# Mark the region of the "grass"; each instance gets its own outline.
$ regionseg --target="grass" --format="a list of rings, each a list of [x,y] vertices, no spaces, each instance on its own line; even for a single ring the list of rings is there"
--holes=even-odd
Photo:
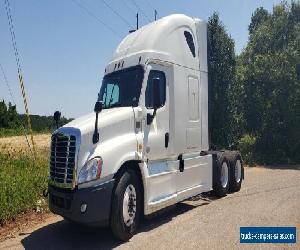
[[[47,162],[47,152],[39,152],[37,160],[33,160],[32,156],[24,151],[14,151],[4,152],[0,149],[0,225],[12,219],[18,214],[39,209],[41,205],[46,202],[43,198],[43,192],[47,187],[47,177],[48,173]]]
[[[24,136],[24,129],[20,128],[16,129],[0,128],[0,138],[3,137],[20,136]],[[50,133],[52,131],[45,129],[44,130],[38,131],[33,131],[33,134]],[[29,134],[29,132],[26,128],[26,131],[25,131],[28,136]]]
[[[0,137],[5,137],[14,136],[23,135],[24,133],[22,129],[12,129],[0,128]]]

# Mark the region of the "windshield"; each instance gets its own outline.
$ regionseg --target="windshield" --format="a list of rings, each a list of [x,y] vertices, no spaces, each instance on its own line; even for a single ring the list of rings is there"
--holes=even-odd
[[[131,107],[129,106],[135,107],[138,105],[144,73],[142,66],[136,66],[130,68],[114,72],[109,74],[104,77],[99,95],[98,100],[103,102],[103,108],[124,107]]]

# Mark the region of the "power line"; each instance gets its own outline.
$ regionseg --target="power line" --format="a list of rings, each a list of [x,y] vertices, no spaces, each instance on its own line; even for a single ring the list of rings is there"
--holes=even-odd
[[[11,9],[10,5],[9,0],[5,0],[5,5],[7,17],[8,20],[10,33],[16,61],[17,65],[18,76],[22,94],[23,98],[24,105],[27,118],[28,129],[29,129],[31,140],[34,155],[34,159],[36,155],[35,152],[35,146],[33,136],[31,121],[29,113],[29,111],[26,94],[25,90],[24,79],[23,79],[19,53],[17,46],[15,33],[14,30],[13,17],[12,19]]]
[[[154,6],[147,0],[145,0],[146,4],[151,8],[154,10],[155,10]]]
[[[154,19],[156,22],[157,18],[157,14],[158,14],[157,10],[152,3],[148,0],[144,0],[146,3],[150,8],[151,9],[154,11]]]
[[[109,30],[115,35],[119,38],[123,38],[118,34],[120,33],[117,32],[112,28],[104,22],[99,18],[91,11],[86,7],[80,3],[75,0],[71,0],[81,9],[84,10],[87,14],[95,19]]]
[[[146,17],[149,22],[151,22],[150,18],[147,16],[147,15],[140,7],[135,1],[136,0],[131,0],[138,10]]]
[[[136,15],[136,12],[130,7],[129,6],[126,1],[127,0],[122,0],[123,5],[133,14]]]
[[[7,87],[11,98],[14,106],[16,106],[15,99],[9,84],[9,82],[3,68],[1,63],[0,62],[0,66],[4,81]],[[23,123],[22,122],[18,114],[18,120],[20,124],[22,129],[27,143],[30,151],[32,155],[34,155],[31,148],[29,140],[26,133],[26,130]]]
[[[0,62],[0,66],[4,81],[7,87],[11,98],[15,106],[15,101],[14,96],[11,89],[7,78],[2,65]]]
[[[104,0],[101,1],[116,15],[125,23],[131,28],[133,28],[133,26],[123,17],[115,10]]]

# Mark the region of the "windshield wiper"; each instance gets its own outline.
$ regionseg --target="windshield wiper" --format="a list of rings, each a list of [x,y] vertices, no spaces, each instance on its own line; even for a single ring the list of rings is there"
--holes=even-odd
[[[108,109],[118,107],[126,107],[129,105],[125,105],[121,103],[114,103],[109,106],[106,106],[102,108],[104,109]]]
[[[120,103],[113,103],[115,104],[111,104],[109,107],[109,108],[120,107],[124,107],[124,105]]]

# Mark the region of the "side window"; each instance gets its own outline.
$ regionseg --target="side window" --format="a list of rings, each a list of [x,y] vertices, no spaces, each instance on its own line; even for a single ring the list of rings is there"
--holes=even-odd
[[[146,89],[145,102],[146,108],[153,108],[153,88],[152,83],[153,85],[153,79],[159,79],[160,95],[160,107],[164,106],[166,99],[166,80],[165,75],[162,71],[152,70],[151,70],[148,77],[147,85]]]
[[[107,86],[105,90],[105,92],[103,96],[104,106],[109,106],[118,103],[120,101],[119,98],[119,86],[116,84],[107,84]]]
[[[196,54],[195,53],[195,47],[192,34],[190,32],[186,31],[184,31],[184,35],[187,43],[194,58]]]

